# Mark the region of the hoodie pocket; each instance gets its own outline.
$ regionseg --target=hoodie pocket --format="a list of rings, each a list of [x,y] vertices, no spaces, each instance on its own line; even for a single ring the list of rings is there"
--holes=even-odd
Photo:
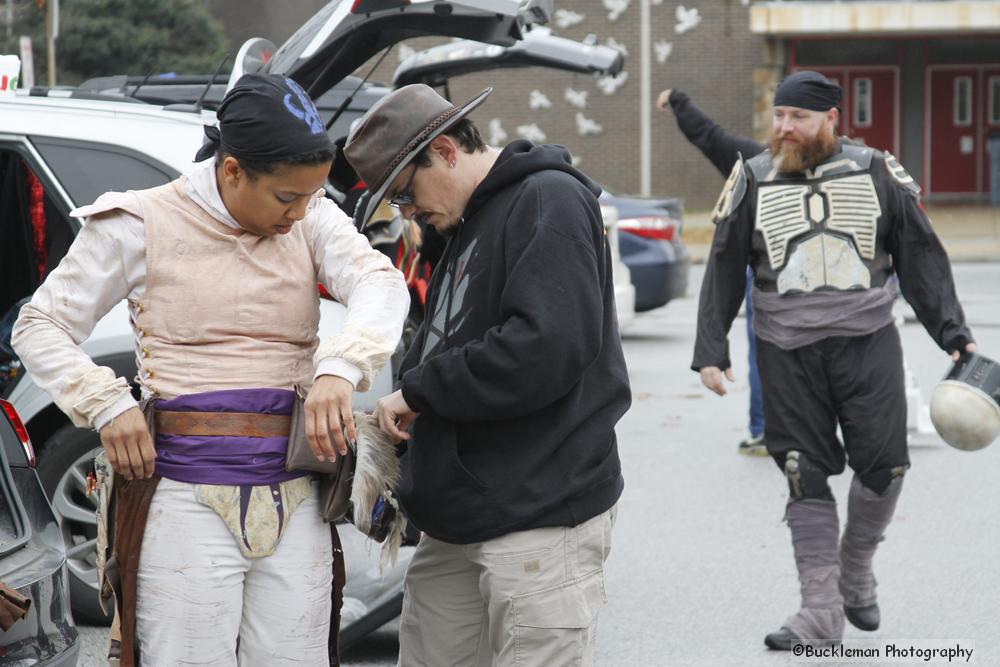
[[[438,528],[437,536],[447,534],[453,536],[452,530],[463,530],[475,516],[477,522],[492,524],[495,520],[495,511],[489,499],[488,486],[464,466],[458,455],[456,433],[453,424],[427,416],[419,418],[412,443],[408,446],[400,492],[404,506],[416,524],[434,534],[432,527]]]
[[[457,467],[470,482],[472,486],[484,492],[488,490],[488,485],[467,467],[463,462],[456,443],[452,441],[452,451],[454,454],[454,460]]]
[[[452,423],[431,415],[422,415],[417,421],[413,439],[408,448],[409,465],[414,491],[425,497],[431,497],[438,494],[441,499],[453,499],[456,495],[463,496],[472,491],[478,494],[484,493],[489,488],[485,482],[467,468],[460,458],[458,450],[458,435],[456,426]]]

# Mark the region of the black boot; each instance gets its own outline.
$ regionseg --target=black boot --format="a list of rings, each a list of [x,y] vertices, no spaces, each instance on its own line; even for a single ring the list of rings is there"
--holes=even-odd
[[[880,610],[877,603],[861,607],[850,607],[845,604],[844,609],[847,620],[854,626],[859,629],[867,631],[874,631],[878,629],[880,624]]]
[[[796,634],[786,627],[782,626],[779,630],[766,635],[764,642],[769,649],[775,650],[790,651],[795,644],[803,643],[802,640]]]

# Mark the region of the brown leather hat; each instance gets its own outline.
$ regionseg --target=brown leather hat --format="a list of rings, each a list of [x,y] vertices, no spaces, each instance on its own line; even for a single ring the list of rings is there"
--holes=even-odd
[[[366,223],[384,196],[388,186],[416,155],[436,137],[444,132],[480,105],[492,91],[492,87],[485,89],[477,96],[457,107],[424,84],[412,84],[400,88],[378,101],[358,122],[350,133],[344,151],[348,160],[368,186],[371,194],[361,224]]]

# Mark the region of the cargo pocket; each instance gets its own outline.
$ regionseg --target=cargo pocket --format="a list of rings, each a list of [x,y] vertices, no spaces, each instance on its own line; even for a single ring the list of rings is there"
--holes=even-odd
[[[578,665],[593,665],[593,650],[598,613],[607,601],[602,571],[596,571],[581,578],[553,588],[512,598],[512,608],[514,620],[515,664],[519,667]]]

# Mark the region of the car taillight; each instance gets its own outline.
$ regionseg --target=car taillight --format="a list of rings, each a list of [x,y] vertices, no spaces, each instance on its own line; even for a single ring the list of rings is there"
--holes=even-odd
[[[18,414],[12,404],[4,400],[0,399],[0,407],[7,417],[11,424],[21,444],[28,462],[31,467],[35,467],[36,463],[35,455],[30,440],[28,433]]]
[[[624,218],[619,219],[619,229],[644,238],[672,241],[677,233],[677,221],[671,218],[656,216]]]

